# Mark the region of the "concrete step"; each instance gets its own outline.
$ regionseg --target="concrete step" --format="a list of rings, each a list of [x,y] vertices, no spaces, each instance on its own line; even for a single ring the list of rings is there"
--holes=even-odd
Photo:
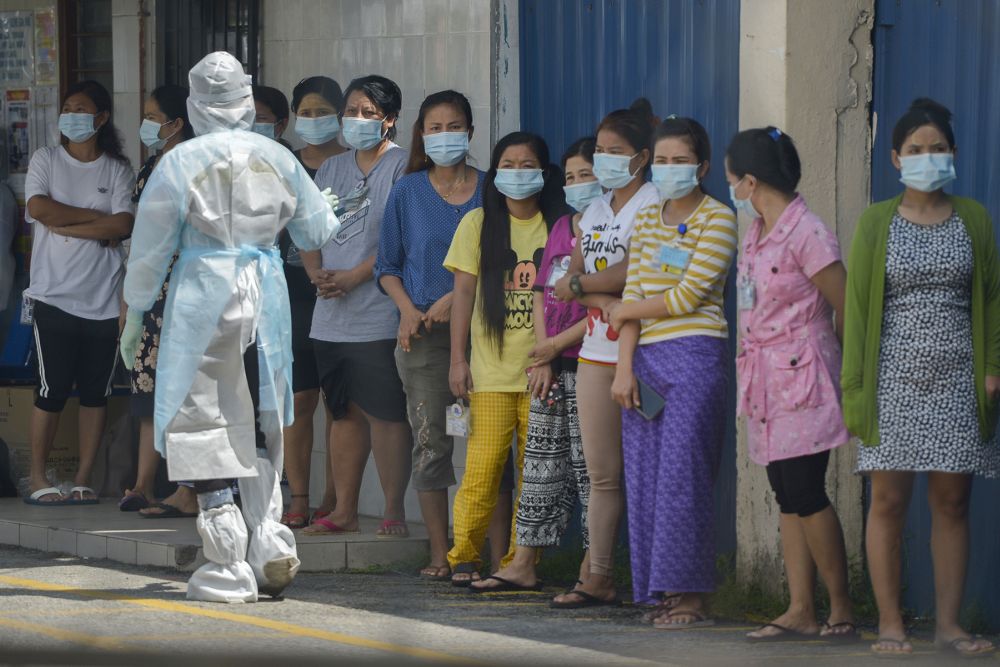
[[[116,499],[103,499],[99,505],[49,507],[28,505],[15,498],[0,499],[0,543],[85,558],[104,559],[135,565],[149,565],[193,572],[204,561],[194,519],[143,519],[138,514],[118,511]],[[421,565],[430,553],[424,524],[409,522],[410,538],[379,538],[374,534],[382,520],[371,517],[360,517],[360,533],[329,536],[308,536],[295,531],[301,570],[311,572],[334,572],[348,570],[367,570]]]

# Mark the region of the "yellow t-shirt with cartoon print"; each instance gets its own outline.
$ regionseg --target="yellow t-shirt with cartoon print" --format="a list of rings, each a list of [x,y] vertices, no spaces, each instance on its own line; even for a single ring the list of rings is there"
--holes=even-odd
[[[538,213],[527,221],[510,216],[511,249],[504,268],[506,317],[505,321],[503,355],[488,336],[480,304],[478,286],[471,324],[471,369],[474,392],[524,392],[527,387],[526,369],[531,363],[530,354],[535,344],[533,325],[533,287],[548,235],[547,226],[542,214]],[[443,265],[450,271],[462,271],[479,277],[480,270],[480,241],[484,215],[482,207],[465,214],[457,229]]]

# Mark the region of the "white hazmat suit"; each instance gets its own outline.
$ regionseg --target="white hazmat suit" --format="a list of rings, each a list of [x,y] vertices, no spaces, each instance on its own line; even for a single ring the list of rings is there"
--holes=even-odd
[[[170,279],[156,369],[154,436],[157,449],[166,457],[170,480],[240,480],[243,516],[228,489],[199,494],[198,528],[208,562],[196,571],[189,582],[188,598],[208,601],[253,602],[260,592],[276,595],[292,580],[299,564],[291,531],[280,523],[281,499],[278,475],[282,466],[282,431],[293,419],[290,318],[287,289],[275,240],[286,225],[295,244],[304,249],[320,249],[340,227],[331,207],[293,155],[278,143],[249,131],[255,116],[249,78],[232,55],[223,52],[208,54],[190,72],[189,117],[197,137],[180,144],[161,158],[144,190],[137,213],[124,291],[131,322],[153,306],[175,252],[179,254]],[[244,352],[255,345],[260,380],[258,425],[267,448],[259,450],[254,408],[244,365]]]

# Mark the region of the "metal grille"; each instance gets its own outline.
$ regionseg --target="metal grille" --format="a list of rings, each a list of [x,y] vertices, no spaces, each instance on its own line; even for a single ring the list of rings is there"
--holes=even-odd
[[[244,65],[244,70],[256,80],[259,67],[260,0],[160,0],[156,5],[158,84],[175,84],[187,86],[189,69],[206,54],[216,51],[229,51]]]

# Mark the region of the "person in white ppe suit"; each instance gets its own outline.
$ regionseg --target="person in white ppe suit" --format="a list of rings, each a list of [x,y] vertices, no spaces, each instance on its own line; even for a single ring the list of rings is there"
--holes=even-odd
[[[207,562],[191,576],[187,598],[223,602],[254,602],[260,592],[277,597],[295,575],[299,565],[292,532],[280,523],[281,499],[278,475],[282,467],[282,429],[293,421],[289,307],[287,290],[275,239],[286,225],[295,243],[303,249],[320,249],[340,227],[327,196],[320,192],[292,153],[272,140],[249,131],[256,117],[249,78],[233,55],[219,51],[205,56],[189,73],[188,117],[197,136],[164,155],[146,186],[138,208],[124,289],[128,312],[120,349],[127,365],[135,359],[143,313],[153,305],[175,252],[180,252],[169,285],[157,364],[154,422],[156,448],[166,457],[170,479],[194,481],[200,508],[197,524]],[[231,478],[238,478],[243,512],[232,502]]]

